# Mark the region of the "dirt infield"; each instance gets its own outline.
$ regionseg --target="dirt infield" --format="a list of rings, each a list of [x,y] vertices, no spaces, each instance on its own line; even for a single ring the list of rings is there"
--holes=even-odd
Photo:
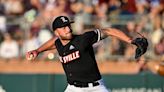
[[[13,73],[34,74],[53,74],[57,73],[58,74],[63,74],[64,72],[61,63],[57,61],[34,61],[36,62],[22,61],[14,60],[6,62],[7,61],[0,60],[0,73]],[[141,67],[138,63],[134,62],[129,62],[119,61],[121,62],[115,61],[105,61],[103,62],[98,62],[98,66],[100,70],[101,73],[104,74],[135,74],[141,71]],[[156,68],[155,70],[156,65],[160,62],[150,61],[145,65],[144,69],[150,70],[151,71],[155,73],[156,73]]]

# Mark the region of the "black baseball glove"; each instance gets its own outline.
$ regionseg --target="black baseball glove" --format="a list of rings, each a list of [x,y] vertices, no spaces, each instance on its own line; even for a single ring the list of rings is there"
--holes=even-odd
[[[144,37],[142,38],[137,38],[132,41],[132,45],[133,44],[137,46],[135,53],[135,59],[139,58],[141,56],[147,51],[148,43],[147,39]]]

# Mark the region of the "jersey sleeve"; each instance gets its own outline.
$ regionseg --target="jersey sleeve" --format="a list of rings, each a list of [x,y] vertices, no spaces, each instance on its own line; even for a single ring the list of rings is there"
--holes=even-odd
[[[95,29],[95,30],[87,32],[83,34],[83,38],[84,44],[89,45],[93,45],[95,43],[100,41],[101,39],[101,33],[99,29]]]

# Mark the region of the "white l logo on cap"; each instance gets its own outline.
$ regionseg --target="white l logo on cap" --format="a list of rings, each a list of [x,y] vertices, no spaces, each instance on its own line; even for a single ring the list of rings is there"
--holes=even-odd
[[[63,22],[67,22],[69,20],[67,20],[63,17],[61,17],[61,19]]]

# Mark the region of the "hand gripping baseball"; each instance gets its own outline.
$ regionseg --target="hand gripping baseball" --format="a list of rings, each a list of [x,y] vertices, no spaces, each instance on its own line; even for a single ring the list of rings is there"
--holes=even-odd
[[[146,38],[142,36],[141,38],[137,38],[132,41],[131,43],[137,46],[135,53],[135,59],[137,59],[141,56],[147,51],[148,43],[148,42]]]
[[[37,50],[33,50],[26,53],[26,59],[30,61],[31,60],[35,60],[35,59],[38,55],[38,51]]]

